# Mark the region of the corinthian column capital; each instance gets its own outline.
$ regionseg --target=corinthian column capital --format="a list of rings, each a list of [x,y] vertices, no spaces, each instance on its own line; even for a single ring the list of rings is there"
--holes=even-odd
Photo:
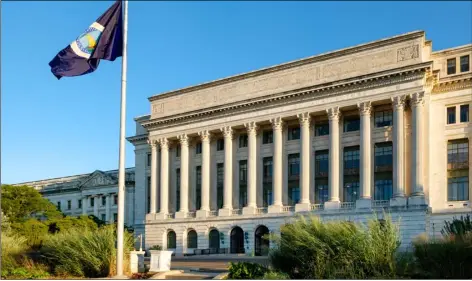
[[[369,100],[368,102],[364,102],[360,103],[357,104],[359,110],[359,114],[362,116],[370,116],[371,114],[372,108],[371,103]]]
[[[188,139],[189,141],[187,134],[182,134],[178,136],[179,141],[182,147],[183,146],[188,146]]]
[[[160,137],[159,142],[161,149],[168,149],[169,145],[169,142],[167,138],[161,138]]]
[[[340,113],[339,107],[334,107],[332,108],[326,109],[326,111],[328,115],[329,120],[339,120],[339,119],[341,115],[341,111]]]
[[[198,134],[200,137],[202,142],[210,142],[211,138],[211,133],[207,130],[203,130],[205,131],[198,132]]]
[[[227,138],[232,139],[233,137],[233,131],[231,127],[232,126],[226,126],[220,129],[224,136],[224,138]]]
[[[424,103],[424,92],[419,92],[411,94],[410,93],[411,102],[411,106],[413,107],[422,106]]]
[[[311,121],[311,117],[310,113],[307,112],[303,113],[297,114],[297,119],[298,117],[301,126],[306,125],[310,126],[309,125]]]
[[[282,130],[284,125],[284,123],[281,117],[278,117],[270,119],[270,123],[272,124],[272,127],[274,131]]]
[[[158,144],[156,140],[150,139],[148,139],[147,142],[151,147],[152,149],[156,149]]]
[[[392,102],[392,106],[395,111],[397,111],[403,109],[404,109],[405,105],[406,96],[402,95],[400,96],[392,97],[391,100]]]
[[[248,122],[250,123],[245,123],[244,125],[247,131],[248,135],[257,134],[258,128],[257,124],[255,123],[257,122]]]

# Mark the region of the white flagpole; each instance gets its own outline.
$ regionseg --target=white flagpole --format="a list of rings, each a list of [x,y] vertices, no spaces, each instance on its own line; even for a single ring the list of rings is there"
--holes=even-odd
[[[119,169],[118,192],[118,205],[117,240],[116,273],[117,277],[123,276],[123,265],[124,251],[123,247],[124,237],[124,216],[125,194],[125,148],[126,102],[126,92],[127,62],[127,36],[128,14],[128,1],[124,0],[123,3],[124,8],[123,15],[123,41],[122,64],[121,104],[120,123],[119,152]]]

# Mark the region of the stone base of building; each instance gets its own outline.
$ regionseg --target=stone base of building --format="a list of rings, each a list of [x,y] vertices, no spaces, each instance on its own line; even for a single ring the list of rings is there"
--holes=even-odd
[[[205,210],[197,210],[196,213],[196,218],[204,218],[208,217],[208,215],[209,211]]]
[[[395,197],[391,199],[390,200],[390,206],[395,207],[399,207],[406,206],[407,204],[407,198],[405,197]]]
[[[302,212],[311,211],[311,204],[309,203],[300,203],[295,205],[295,212]]]
[[[411,206],[421,206],[426,205],[426,203],[424,195],[420,195],[418,196],[412,196],[408,198],[408,205]]]
[[[282,213],[283,206],[281,205],[270,205],[268,208],[268,213]]]
[[[370,199],[358,199],[356,202],[356,209],[371,209],[372,207],[372,200]]]
[[[249,206],[242,208],[242,214],[245,215],[252,215],[256,214],[256,212],[257,208]]]
[[[179,212],[175,213],[175,218],[178,219],[182,219],[186,218],[187,214],[187,212]]]
[[[341,204],[340,201],[329,201],[324,203],[324,208],[325,210],[336,209],[340,209]]]
[[[218,214],[218,216],[222,216],[224,217],[231,216],[232,214],[232,210],[230,209],[219,209]]]

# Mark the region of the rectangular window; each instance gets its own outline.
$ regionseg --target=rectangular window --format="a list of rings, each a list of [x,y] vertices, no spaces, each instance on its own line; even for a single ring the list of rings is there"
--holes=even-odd
[[[324,204],[328,199],[328,186],[329,164],[329,151],[327,150],[315,151],[315,204]]]
[[[457,140],[453,140],[448,142],[448,170],[460,170],[469,168],[469,151],[468,147],[469,145],[467,139],[461,139]]]
[[[147,153],[147,166],[150,167],[151,165],[151,153]]]
[[[376,111],[374,114],[375,123],[375,127],[379,127],[392,126],[393,122],[392,120],[393,120],[392,110],[385,110],[383,111]]]
[[[273,143],[273,131],[271,130],[265,130],[267,131],[263,131],[263,144],[268,144]]]
[[[263,206],[266,207],[272,204],[273,203],[272,190],[272,157],[264,157],[263,160]]]
[[[393,162],[392,147],[392,143],[390,142],[385,142],[381,143],[376,143],[375,146],[375,172],[393,171],[392,170]]]
[[[176,171],[176,210],[179,211],[180,209],[180,197],[181,183],[181,179],[180,168],[177,168]]]
[[[105,206],[106,204],[106,197],[104,196],[101,197],[102,206]]]
[[[329,123],[326,121],[319,123],[315,123],[315,136],[320,136],[329,135]]]
[[[202,177],[201,170],[201,166],[197,166],[196,169],[196,210],[199,210],[201,207],[201,188],[202,180],[201,175]]]
[[[456,108],[455,106],[453,107],[448,107],[447,110],[447,124],[455,124],[456,120],[455,122],[455,114]]]
[[[456,72],[456,58],[451,58],[453,59],[448,59],[447,62],[447,73],[448,75],[455,74]]]
[[[460,177],[448,178],[448,201],[468,201],[469,199],[469,191],[468,187],[469,183],[468,176],[464,176]]]
[[[91,197],[90,200],[90,206],[93,207],[94,207],[94,197]]]
[[[151,187],[151,179],[148,175],[147,180],[147,213],[150,213],[150,199],[151,197],[150,195],[151,191],[150,193]]]
[[[469,122],[469,106],[468,104],[466,105],[461,105],[460,108],[460,121],[461,123],[465,122]]]
[[[374,200],[390,200],[393,195],[393,188],[392,181],[393,177],[392,172],[393,159],[392,150],[392,142],[384,142],[382,143],[375,143],[375,149],[374,154],[375,156],[374,161],[375,165],[374,176]]]
[[[470,64],[469,59],[470,59],[469,55],[465,55],[467,56],[461,56],[460,59],[460,66],[461,72],[468,72],[470,69]]]
[[[59,200],[57,203],[57,208],[60,212],[61,210],[61,203]]]
[[[223,151],[224,149],[224,139],[218,139],[217,142],[217,151]]]
[[[180,157],[181,151],[181,147],[182,146],[178,145],[176,147],[176,157]]]
[[[344,118],[344,132],[360,131],[360,121],[359,116],[349,116]]]
[[[448,164],[447,168],[448,180],[447,192],[448,194],[448,201],[469,201],[469,143],[468,139],[457,139],[448,141]]]
[[[247,134],[243,134],[239,136],[239,148],[243,148],[248,146],[248,136]]]
[[[67,203],[67,209],[70,210],[71,210],[71,200],[68,200]]]
[[[102,221],[106,221],[106,214],[101,214],[101,219]]]
[[[300,138],[300,127],[289,127],[288,130],[288,140],[299,140]]]
[[[115,195],[113,196],[114,200],[114,205],[117,205],[118,203],[118,195]]]
[[[203,143],[199,142],[196,144],[195,151],[197,155],[202,153],[202,144]]]
[[[116,224],[117,221],[117,217],[118,219],[117,214],[118,213],[114,213],[113,215],[113,219]]]
[[[243,207],[247,206],[247,160],[240,160],[239,163],[239,208],[243,208]]]
[[[293,206],[299,202],[300,198],[300,188],[299,184],[300,182],[299,178],[300,172],[300,155],[301,154],[298,153],[294,154],[289,154],[288,157],[288,189],[289,205]]]
[[[317,179],[315,182],[315,204],[323,204],[328,201],[329,197],[328,188],[328,181],[327,177],[326,179],[322,178],[324,179]]]
[[[80,198],[78,201],[78,208],[82,208],[82,201]]]
[[[224,181],[224,163],[218,163],[217,166],[217,208],[220,209],[223,207],[223,201]]]
[[[359,146],[353,146],[351,147],[345,147],[344,150],[344,156],[343,154],[344,159],[343,163],[344,169],[344,193],[343,202],[355,202],[359,197],[359,171],[360,165],[359,150]]]

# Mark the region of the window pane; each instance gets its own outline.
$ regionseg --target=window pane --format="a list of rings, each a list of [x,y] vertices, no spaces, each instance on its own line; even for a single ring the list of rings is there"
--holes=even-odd
[[[181,181],[180,172],[180,168],[177,168],[176,171],[176,210],[179,211],[180,209],[180,189]]]
[[[268,144],[273,143],[273,131],[271,130],[265,130],[267,131],[263,131],[263,144]]]
[[[469,200],[469,195],[468,184],[469,186],[468,175],[463,177],[449,178],[448,181],[448,201],[465,201]]]
[[[247,147],[248,145],[248,135],[246,134],[242,134],[244,135],[240,135],[239,140],[239,146],[240,148]]]
[[[392,110],[387,110],[383,111],[379,111],[375,112],[375,127],[381,127],[388,126],[392,126],[392,122],[393,118],[392,113],[393,115]]]
[[[293,127],[288,129],[288,140],[296,140],[300,139],[300,127]]]
[[[223,207],[223,199],[224,179],[224,164],[222,163],[218,163],[217,166],[217,208],[220,209]]]
[[[315,124],[315,136],[320,136],[329,135],[329,123],[325,122],[327,123]]]
[[[360,131],[360,121],[359,117],[350,117],[344,119],[344,132]]]
[[[447,124],[454,124],[456,122],[455,119],[455,107],[448,107],[447,110]]]
[[[469,55],[460,57],[460,64],[461,72],[466,72],[470,70],[469,58],[471,57],[467,56]]]
[[[202,143],[200,142],[196,144],[196,154],[201,154],[202,152]]]
[[[328,149],[323,151],[316,151],[315,154],[315,176],[316,178],[321,177],[328,177],[329,167],[329,153]]]
[[[469,156],[468,139],[460,139],[458,140],[448,141],[448,170],[460,170],[469,168]]]
[[[457,73],[456,72],[456,59],[454,58],[452,59],[448,59],[447,62],[447,73],[448,75],[453,74]]]
[[[354,178],[350,180],[349,179],[345,179],[344,186],[344,202],[355,202],[358,198],[359,200],[359,180],[358,178]]]
[[[199,210],[201,206],[201,166],[197,166],[196,169],[196,209]]]
[[[224,139],[218,139],[217,142],[217,151],[220,151],[224,150]]]
[[[460,108],[460,122],[469,122],[469,105],[461,105]]]

